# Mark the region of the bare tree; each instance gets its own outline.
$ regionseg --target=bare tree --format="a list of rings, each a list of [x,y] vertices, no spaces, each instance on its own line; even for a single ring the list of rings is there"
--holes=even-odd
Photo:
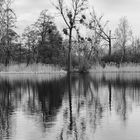
[[[115,33],[117,38],[116,44],[119,46],[122,51],[121,63],[125,58],[126,52],[126,49],[130,42],[131,45],[132,35],[132,30],[130,28],[128,21],[126,17],[122,17],[120,20],[120,24],[119,22],[117,29],[116,27]]]
[[[4,25],[5,12],[4,5],[5,1],[4,0],[0,0],[0,42],[4,34],[4,28],[5,30]]]
[[[91,44],[93,44],[92,50],[91,48],[91,52],[92,52],[98,41],[98,40],[102,40],[101,39],[106,42],[108,43],[103,44],[109,46],[108,56],[110,57],[111,55],[112,43],[112,39],[116,39],[114,38],[113,38],[111,34],[111,29],[108,34],[107,30],[106,32],[105,29],[108,23],[108,21],[107,21],[104,23],[102,22],[103,16],[97,17],[97,15],[94,10],[94,8],[91,14],[90,12],[90,20],[88,24],[86,21],[83,22],[85,26],[89,28],[89,29],[94,31],[94,36],[93,34],[94,38],[93,36],[94,41],[91,42],[95,42]]]
[[[64,4],[64,0],[57,0],[58,4],[56,5],[55,6],[57,10],[58,10],[62,17],[67,27],[63,29],[64,34],[68,35],[69,37],[69,45],[68,50],[69,48],[68,55],[68,73],[72,72],[71,71],[71,56],[72,42],[72,38],[73,30],[76,26],[77,23],[82,22],[81,15],[83,11],[87,8],[87,0],[71,0],[67,1],[67,5],[68,4],[67,6],[65,2]],[[87,18],[83,15],[82,16],[83,18]]]
[[[26,46],[27,52],[26,56],[27,58],[27,64],[28,66],[31,60],[34,62],[38,61],[37,60],[38,54],[37,48],[38,42],[38,30],[37,32],[36,28],[34,24],[30,26],[28,26],[26,27],[23,34],[22,35],[22,39],[24,43],[25,48]]]
[[[51,32],[50,25],[51,24],[53,24],[52,19],[53,21],[53,17],[52,17],[48,14],[48,10],[43,10],[40,14],[40,15],[36,23],[35,24],[37,30],[40,37],[40,42],[42,46],[45,42],[48,32]]]
[[[10,50],[11,48],[11,42],[13,39],[12,37],[16,38],[14,37],[17,36],[15,31],[14,31],[16,19],[16,15],[11,7],[12,1],[13,0],[5,0],[3,4],[4,11],[2,20],[3,24],[2,22],[3,26],[2,24],[4,31],[4,35],[3,33],[2,39],[4,40],[5,44],[5,53],[6,51],[5,66],[6,64],[6,67],[9,62],[9,60],[11,56]]]

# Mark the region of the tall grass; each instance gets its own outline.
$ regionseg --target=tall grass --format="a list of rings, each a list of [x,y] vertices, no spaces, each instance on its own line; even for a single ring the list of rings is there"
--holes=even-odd
[[[57,73],[55,74],[60,73],[66,73],[61,67],[52,65],[44,64],[40,64],[40,63],[38,64],[31,64],[27,66],[26,64],[18,64],[20,65],[16,64],[11,64],[6,67],[4,65],[0,65],[0,73],[34,73],[38,74],[41,73],[39,74],[51,73],[49,74],[53,73]]]
[[[123,72],[140,72],[140,64],[128,63],[124,63],[126,64],[120,64],[120,65],[118,68],[115,64],[111,65],[113,64],[108,64],[103,68],[102,66],[98,65],[92,66],[92,68],[88,71],[93,72],[97,72],[95,73],[100,72],[98,73],[103,72],[107,73],[116,72],[120,72],[118,73]]]
[[[0,67],[0,74],[7,73],[5,74],[10,73],[11,73],[15,74],[13,73],[26,74],[30,73],[37,74],[64,74],[67,72],[63,70],[60,66],[56,66],[47,64],[42,64],[38,63],[40,64],[31,64],[27,66],[26,64],[11,64],[6,67],[5,66],[1,64]],[[94,72],[99,73],[103,72],[107,73],[114,72],[140,72],[140,64],[128,63],[129,64],[125,63],[126,64],[121,64],[120,67],[117,67],[115,64],[111,65],[113,64],[108,64],[103,68],[102,66],[98,65],[91,66],[93,67],[88,71],[90,72]]]

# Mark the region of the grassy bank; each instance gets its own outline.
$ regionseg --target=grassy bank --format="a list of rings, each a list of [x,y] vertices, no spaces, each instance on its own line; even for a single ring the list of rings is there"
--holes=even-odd
[[[63,78],[67,75],[63,74],[33,74],[35,73],[26,74],[22,73],[24,74],[14,73],[15,74],[7,73],[3,73],[1,74],[0,75],[0,81],[2,81],[7,80],[11,82],[18,81],[24,81],[22,82],[29,80],[27,81],[35,82],[50,81],[48,82],[58,80]]]
[[[25,74],[31,74],[29,73],[36,74],[64,74],[67,72],[63,70],[62,69],[62,68],[58,66],[51,65],[39,64],[31,64],[28,66],[25,65],[27,64],[18,64],[20,65],[16,64],[10,64],[12,65],[8,65],[6,68],[4,65],[0,65],[0,74],[7,73],[5,74],[9,73],[14,74],[14,73]]]
[[[8,65],[6,68],[5,66],[1,64],[0,67],[0,74],[66,74],[67,72],[60,67],[58,66],[43,64],[31,64],[28,66],[25,65],[27,64],[14,64]],[[135,72],[140,73],[140,64],[137,64],[129,63],[127,64],[121,64],[119,67],[114,64],[105,64],[107,65],[103,68],[102,66],[98,65],[91,66],[93,67],[89,70],[89,72],[93,73],[91,72],[98,73],[118,73],[116,72],[120,73],[123,72],[121,73],[128,72]]]
[[[90,72],[103,73],[101,72],[107,73],[111,73],[116,72],[114,73],[119,72],[119,73],[123,72],[121,73],[128,72],[138,72],[139,74],[140,70],[140,64],[128,63],[124,63],[126,64],[120,64],[120,66],[119,67],[114,64],[107,64],[104,68],[99,65],[94,66],[88,71]]]

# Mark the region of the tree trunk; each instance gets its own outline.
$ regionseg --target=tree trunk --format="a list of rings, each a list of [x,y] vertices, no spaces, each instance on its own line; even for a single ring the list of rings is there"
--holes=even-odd
[[[111,48],[112,50],[111,46],[112,48],[111,43],[111,31],[109,31],[109,55],[108,53],[109,57],[109,61],[110,61],[111,53]]]
[[[27,57],[26,55],[27,59],[26,57],[27,61],[26,59],[27,63],[26,61],[26,65],[27,67],[30,63],[30,54],[31,56],[30,52],[30,48],[28,51]]]
[[[10,53],[8,47],[6,53],[5,65],[6,67],[9,63],[9,61]]]
[[[39,62],[39,51],[37,46],[37,51],[36,60],[36,64],[40,63]]]
[[[111,38],[109,38],[109,55],[108,53],[110,59],[111,55]]]
[[[70,28],[69,41],[69,46],[68,50],[69,48],[68,53],[68,73],[72,72],[71,71],[71,54],[72,40],[72,28]]]
[[[126,50],[124,46],[123,51],[123,63],[125,60]]]

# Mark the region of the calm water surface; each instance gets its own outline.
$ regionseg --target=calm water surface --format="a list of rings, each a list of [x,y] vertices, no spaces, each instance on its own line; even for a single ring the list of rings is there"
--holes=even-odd
[[[140,126],[140,74],[129,73],[127,74],[111,74],[73,75],[69,77],[63,76],[52,77],[44,75],[36,76],[0,76],[0,140],[140,140],[140,134],[139,130]]]

